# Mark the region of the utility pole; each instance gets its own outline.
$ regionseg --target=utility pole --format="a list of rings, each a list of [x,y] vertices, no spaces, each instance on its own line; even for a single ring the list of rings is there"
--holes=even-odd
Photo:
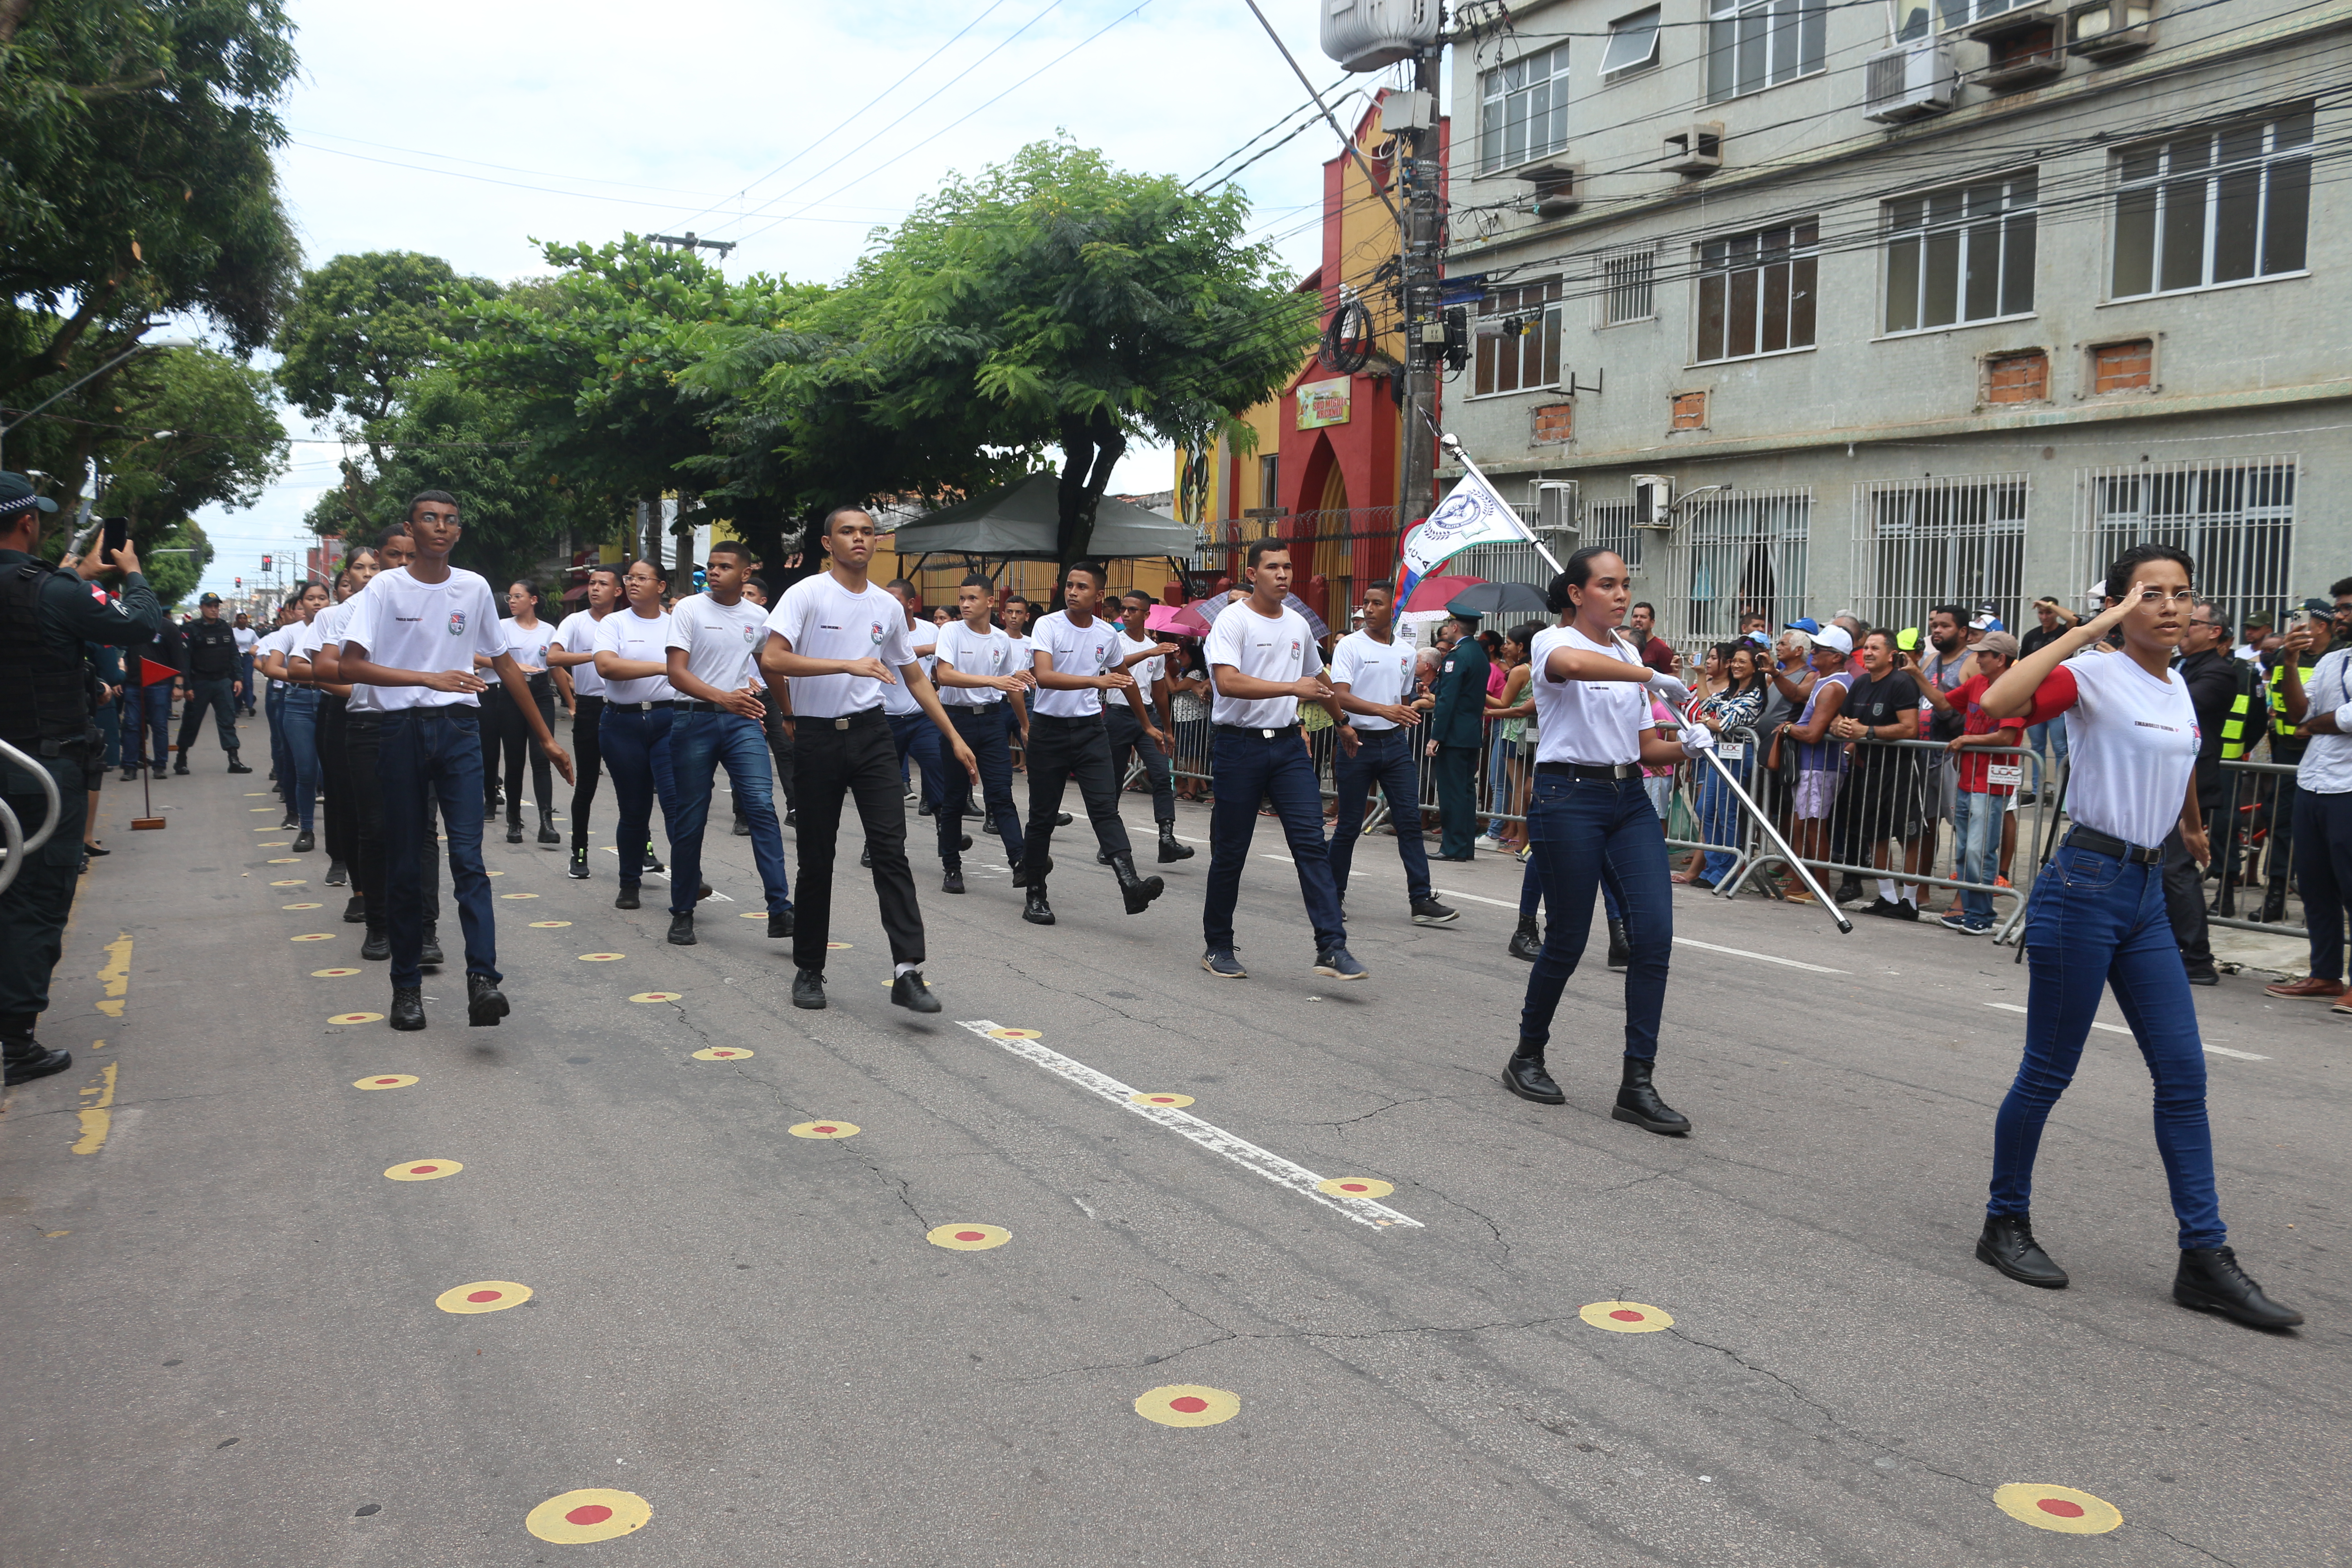
[[[692,251],[698,248],[709,249],[717,253],[722,261],[736,247],[737,242],[701,239],[690,230],[682,236],[653,235],[646,237],[650,241],[665,244]]]
[[[1397,164],[1401,200],[1401,296],[1404,344],[1404,386],[1401,418],[1402,437],[1397,522],[1400,530],[1430,509],[1433,480],[1434,445],[1429,431],[1436,424],[1438,369],[1443,355],[1444,331],[1440,305],[1444,218],[1440,209],[1442,166],[1437,110],[1443,42],[1436,40],[1414,51],[1414,89],[1409,94],[1391,94],[1389,104],[1407,98],[1406,125],[1395,128],[1399,142]]]

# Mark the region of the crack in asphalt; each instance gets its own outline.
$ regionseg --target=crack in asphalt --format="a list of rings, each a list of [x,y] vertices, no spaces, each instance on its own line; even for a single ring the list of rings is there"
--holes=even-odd
[[[2148,1524],[2142,1526],[2186,1549],[2194,1551],[2215,1563],[2223,1564],[2225,1568],[2239,1568],[2238,1564],[2194,1542],[2185,1541],[2156,1525]]]
[[[1434,1095],[1423,1095],[1391,1100],[1387,1103],[1360,1116],[1331,1121],[1307,1121],[1300,1125],[1336,1128],[1349,1126],[1407,1104],[1419,1103],[1447,1098]]]
[[[1459,1325],[1420,1325],[1352,1331],[1297,1330],[1266,1332],[1246,1332],[1217,1325],[1223,1331],[1210,1339],[1161,1354],[1131,1361],[1065,1368],[1033,1377],[1009,1380],[1012,1384],[1028,1384],[1077,1373],[1108,1370],[1130,1370],[1166,1363],[1190,1352],[1216,1344],[1239,1340],[1259,1342],[1300,1341],[1333,1342],[1367,1341],[1391,1336],[1431,1334],[1441,1335],[1469,1334],[1498,1329],[1533,1329],[1566,1321],[1557,1316],[1524,1321],[1510,1321]],[[1190,1313],[1213,1324],[1214,1321],[1178,1300],[1177,1304]],[[1175,1300],[1164,1288],[1148,1281]]]
[[[909,1194],[911,1180],[885,1171],[879,1162],[858,1151],[845,1148],[844,1152],[862,1165],[879,1181],[895,1186],[898,1199],[910,1215],[927,1231],[934,1226],[912,1202]],[[804,1119],[816,1114],[790,1099],[777,1083],[760,1077],[740,1063],[731,1064],[736,1074],[742,1080],[767,1089],[787,1113]],[[812,1034],[811,1043],[824,1044]],[[708,1036],[697,1029],[698,1037],[708,1039]]]

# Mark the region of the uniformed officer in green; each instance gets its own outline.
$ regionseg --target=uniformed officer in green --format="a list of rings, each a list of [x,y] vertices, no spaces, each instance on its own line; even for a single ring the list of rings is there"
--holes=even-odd
[[[235,627],[221,616],[222,600],[216,594],[205,593],[200,600],[201,618],[185,628],[183,637],[188,663],[185,680],[188,696],[179,732],[173,773],[182,775],[189,773],[189,756],[208,709],[215,713],[219,740],[228,760],[228,773],[249,773],[252,770],[241,762],[235,715],[236,700],[243,694]]]
[[[85,780],[99,742],[89,700],[85,643],[122,646],[149,641],[162,626],[163,610],[142,575],[136,551],[126,543],[112,563],[86,559],[68,568],[51,566],[36,557],[43,516],[58,510],[21,475],[0,471],[0,738],[46,769],[58,794],[58,818],[42,847],[28,854],[0,899],[0,1049],[6,1084],[15,1085],[68,1068],[69,1054],[43,1047],[35,1037],[74,895],[87,806]],[[0,795],[30,840],[50,815],[39,780],[0,754]],[[111,603],[90,585],[112,563],[125,574],[121,599]]]

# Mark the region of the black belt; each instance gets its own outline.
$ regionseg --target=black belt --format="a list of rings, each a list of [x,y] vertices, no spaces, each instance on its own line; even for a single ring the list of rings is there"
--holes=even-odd
[[[694,700],[678,700],[670,705],[679,711],[711,712],[734,712],[732,709],[720,703]]]
[[[1535,769],[1538,775],[1560,776],[1579,780],[1611,782],[1642,776],[1640,763],[1607,764],[1591,764],[1577,763],[1539,762]]]
[[[646,711],[674,709],[681,704],[669,700],[638,702],[617,702],[606,698],[606,707],[625,711]]]
[[[1286,725],[1276,727],[1240,726],[1220,723],[1213,726],[1217,732],[1249,738],[1257,738],[1269,741],[1297,732],[1300,725],[1295,721]]]
[[[794,715],[795,722],[824,724],[836,731],[847,731],[855,725],[885,721],[885,710],[877,706],[847,715],[833,716]]]
[[[2161,864],[2164,855],[2163,848],[2135,846],[2115,837],[2079,826],[2073,826],[2063,843],[2067,847],[2077,847],[2132,863],[2153,866]]]

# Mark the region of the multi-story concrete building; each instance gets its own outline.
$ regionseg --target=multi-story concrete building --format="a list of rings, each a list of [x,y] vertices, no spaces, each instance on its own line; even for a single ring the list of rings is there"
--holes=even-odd
[[[1930,602],[1991,603],[2012,626],[2038,595],[2076,598],[2118,548],[2147,538],[2183,544],[2234,619],[2294,604],[2352,572],[2352,217],[2336,177],[2352,77],[2352,4],[2269,0],[1894,0],[1893,5],[1776,0],[1533,0],[1455,50],[1450,275],[1472,331],[1469,361],[1446,386],[1447,425],[1510,498],[1635,560],[1665,626],[1681,638],[1728,635],[1743,607],[1786,618],[1853,609],[1875,624],[1916,625]]]

